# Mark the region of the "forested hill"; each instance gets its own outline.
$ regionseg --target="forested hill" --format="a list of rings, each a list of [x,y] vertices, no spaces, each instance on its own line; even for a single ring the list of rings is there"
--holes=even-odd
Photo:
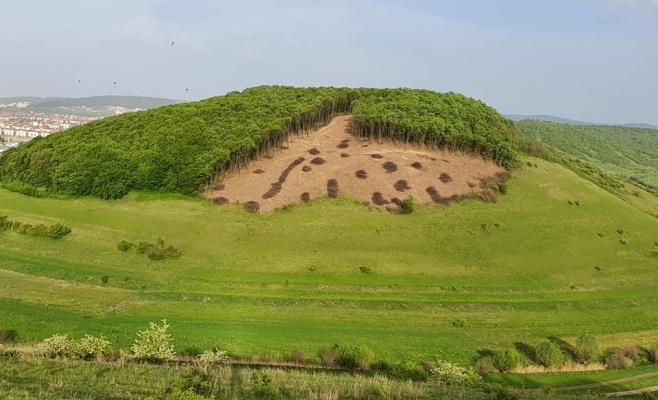
[[[173,105],[142,112],[126,114],[97,121],[44,138],[38,138],[0,155],[0,181],[6,187],[18,188],[25,193],[47,192],[74,195],[89,195],[107,199],[120,198],[132,190],[173,192],[195,194],[219,172],[233,166],[241,166],[257,152],[282,143],[288,134],[316,127],[326,123],[337,113],[352,113],[354,134],[398,141],[419,143],[478,154],[508,168],[516,163],[517,151],[513,135],[515,129],[513,123],[482,102],[454,93],[443,94],[425,90],[395,89],[303,88],[275,86],[261,86],[197,102]]]
[[[575,157],[595,163],[607,170],[627,175],[655,185],[658,184],[658,130],[615,126],[600,126],[596,125],[578,126],[532,120],[524,120],[516,123],[521,133],[531,139],[538,139],[547,144]]]

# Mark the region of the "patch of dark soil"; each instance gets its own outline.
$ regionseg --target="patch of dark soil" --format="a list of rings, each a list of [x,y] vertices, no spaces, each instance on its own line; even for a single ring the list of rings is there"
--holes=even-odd
[[[315,157],[311,162],[311,164],[316,165],[322,165],[326,163],[326,160],[320,157]]]
[[[213,189],[217,191],[220,191],[225,190],[225,185],[223,184],[220,184],[216,185]]]
[[[368,144],[366,144],[364,145],[360,146],[363,148],[368,147]]]
[[[383,206],[389,204],[389,201],[385,200],[381,192],[375,192],[374,194],[373,192],[372,200],[373,204],[377,205],[378,206]]]
[[[282,183],[278,182],[276,182],[271,184],[271,188],[262,196],[262,199],[266,200],[274,197],[279,194],[282,188]]]
[[[355,176],[360,179],[366,179],[368,175],[366,171],[362,170],[358,170],[360,171],[356,171]]]
[[[442,159],[442,161],[446,163],[450,163],[450,161],[445,159]]]
[[[327,181],[327,192],[329,197],[331,198],[335,198],[338,196],[339,190],[338,184],[337,180],[333,179],[331,179]]]
[[[439,178],[439,179],[442,183],[446,184],[452,181],[452,177],[448,174],[446,173],[442,173]]]
[[[350,139],[345,139],[340,141],[342,142],[340,143],[349,143],[350,141]]]
[[[396,164],[392,162],[388,161],[383,164],[383,168],[389,173],[391,173],[397,171],[398,168]]]
[[[402,192],[411,189],[409,186],[407,181],[405,180],[398,180],[394,185],[394,187],[397,191]]]
[[[264,156],[264,158],[269,160],[273,159],[273,156],[269,154],[268,154]]]
[[[467,182],[467,186],[468,184],[469,188],[474,188],[478,186],[475,183],[471,182]]]
[[[350,154],[346,153],[341,153],[341,158],[346,158],[350,157]]]
[[[301,164],[305,161],[305,158],[301,157],[295,160],[283,171],[282,172],[278,180],[278,182],[282,184],[286,181],[287,177],[292,170],[296,167]]]
[[[398,206],[401,206],[403,202],[404,201],[396,197],[395,197],[391,199],[391,203],[392,203]]]
[[[229,203],[229,199],[225,197],[218,197],[213,199],[213,203],[216,205],[224,205]]]
[[[411,168],[412,167],[419,170],[420,169],[422,169],[422,164],[419,162],[415,162],[411,164]]]
[[[258,202],[252,201],[248,201],[250,202],[245,202],[243,205],[244,208],[247,212],[254,213],[258,212],[260,209],[260,205]]]
[[[305,192],[300,195],[300,199],[304,202],[308,203],[310,200],[310,193],[306,192]]]
[[[349,144],[346,142],[342,142],[344,143],[340,143],[337,147],[340,149],[345,149],[349,147]]]
[[[371,158],[376,159],[381,159],[384,157],[380,154],[371,154]]]
[[[309,166],[304,166],[302,169],[303,172],[309,172],[313,169]]]
[[[261,169],[258,169],[252,172],[255,174],[261,174],[265,173],[265,171]]]
[[[284,145],[278,147],[283,150],[288,150],[289,148],[288,146]]]
[[[321,153],[317,148],[313,148],[309,150],[308,153],[315,156]]]
[[[451,198],[445,198],[441,196],[440,195],[437,189],[433,186],[426,188],[426,191],[431,198],[434,203],[442,203],[444,204],[449,202]]]

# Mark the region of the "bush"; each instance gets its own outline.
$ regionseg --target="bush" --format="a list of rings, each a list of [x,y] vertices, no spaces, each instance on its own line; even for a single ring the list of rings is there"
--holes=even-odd
[[[494,364],[493,358],[490,356],[485,356],[480,358],[476,361],[474,365],[474,369],[479,373],[485,374],[498,372],[497,368]]]
[[[648,355],[649,361],[655,364],[658,364],[658,346],[654,345],[648,349]]]
[[[304,353],[300,350],[295,350],[291,355],[291,360],[297,364],[305,364],[306,360],[306,357]]]
[[[40,355],[51,358],[68,357],[75,353],[75,342],[66,335],[55,334],[55,335],[45,339],[37,345],[37,350]]]
[[[638,350],[637,347],[633,346],[627,346],[616,351],[616,354],[618,354],[628,358],[634,362],[640,359],[640,355]]]
[[[323,365],[328,368],[333,368],[336,364],[337,359],[338,361],[340,350],[339,352],[339,347],[340,346],[336,345],[332,347],[325,350],[321,352],[320,357]]]
[[[515,350],[509,349],[505,349],[507,350],[497,352],[494,354],[493,361],[494,366],[501,372],[510,372],[518,366],[520,362],[520,357],[519,353]]]
[[[631,359],[622,355],[616,353],[606,361],[606,369],[627,369],[632,367],[634,363]]]
[[[562,366],[564,362],[564,355],[561,350],[559,346],[554,343],[549,341],[546,341],[539,344],[535,350],[535,354],[537,359],[540,363],[546,367],[550,368],[555,367]]]
[[[520,397],[511,389],[500,384],[493,383],[495,384],[486,384],[483,389],[484,393],[488,395],[489,399],[496,400],[516,400]]]
[[[599,352],[599,348],[597,339],[593,335],[587,334],[579,336],[576,342],[575,354],[579,362],[583,364],[587,364],[597,357]]]
[[[122,240],[117,246],[119,251],[126,252],[133,250],[135,247],[136,246],[132,243],[125,240]]]
[[[162,260],[168,258],[178,258],[182,255],[182,251],[173,246],[165,246],[163,239],[158,239],[156,245],[146,242],[140,242],[137,249],[140,254],[147,254],[149,259],[154,260]],[[121,243],[118,245],[121,246]]]
[[[53,239],[61,239],[71,233],[72,229],[60,223],[55,223],[57,224],[52,225],[48,228],[48,232],[47,236]]]
[[[482,382],[482,378],[477,374],[473,368],[465,368],[441,360],[437,360],[437,366],[431,372],[431,379],[441,385],[450,386],[467,386],[474,387],[480,385]]]
[[[109,276],[105,275],[101,277],[101,280],[103,284],[107,284],[109,281]]]
[[[628,244],[628,240],[624,238],[622,238],[619,240],[621,244],[625,245]]]
[[[410,196],[402,202],[400,206],[400,213],[403,214],[410,214],[414,212],[415,205],[414,204],[414,197]]]
[[[404,380],[422,381],[427,380],[429,374],[427,370],[421,365],[415,362],[407,361],[407,362],[395,365],[390,369],[390,373],[393,377]]]
[[[14,343],[18,341],[18,339],[19,335],[17,331],[13,329],[9,329],[11,330],[0,330],[0,343]]]
[[[84,335],[86,336],[78,341],[75,347],[75,355],[83,359],[88,360],[98,359],[104,355],[108,354],[109,350],[110,342],[106,340],[104,336],[97,337],[89,335]]]
[[[340,347],[337,362],[339,366],[350,369],[369,369],[369,364],[374,360],[375,354],[374,352],[366,346],[347,346],[345,347]]]
[[[133,353],[132,357],[138,360],[147,362],[160,363],[171,359],[175,356],[171,335],[166,332],[170,325],[167,324],[165,318],[160,326],[152,322],[149,323],[149,328],[143,331],[138,332],[132,348]]]
[[[199,360],[203,363],[212,364],[216,364],[226,362],[228,359],[227,352],[218,350],[207,350],[200,355]]]
[[[252,373],[253,391],[258,397],[273,397],[277,395],[279,391],[275,384],[275,383],[270,374],[266,371],[255,371]]]
[[[373,272],[371,268],[366,266],[362,266],[360,267],[359,268],[360,272],[364,273],[365,274],[372,274]]]

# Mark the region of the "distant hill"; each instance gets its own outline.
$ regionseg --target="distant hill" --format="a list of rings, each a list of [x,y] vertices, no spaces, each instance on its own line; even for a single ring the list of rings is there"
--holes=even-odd
[[[507,114],[505,117],[514,121],[533,120],[573,125],[606,126],[616,126],[651,129],[658,129],[658,127],[650,124],[638,123],[616,124],[608,124],[588,122],[581,121],[548,115],[529,115]]]
[[[33,97],[10,97],[0,98],[0,105],[6,105],[16,103],[30,103],[30,105],[22,108],[14,107],[4,107],[3,110],[8,111],[31,111],[45,113],[58,113],[89,116],[95,116],[102,117],[115,115],[117,110],[111,109],[118,107],[132,110],[139,109],[146,110],[179,103],[183,101],[169,99],[148,97],[132,96],[94,96],[85,98]]]

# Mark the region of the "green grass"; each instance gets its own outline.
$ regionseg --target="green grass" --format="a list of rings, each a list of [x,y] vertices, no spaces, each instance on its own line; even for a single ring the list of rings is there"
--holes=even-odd
[[[17,329],[23,339],[41,339],[58,332],[79,336],[85,333],[104,334],[118,347],[128,348],[136,331],[165,317],[169,320],[177,349],[221,347],[236,356],[258,355],[284,357],[299,348],[312,358],[320,348],[338,344],[366,345],[376,351],[378,359],[423,361],[437,356],[468,365],[480,350],[512,347],[517,342],[535,345],[551,335],[572,342],[580,333],[595,333],[605,347],[631,344],[648,345],[658,342],[656,295],[658,291],[658,260],[648,257],[658,237],[658,220],[559,166],[533,159],[540,166],[518,170],[508,184],[510,192],[493,205],[475,201],[422,207],[410,215],[402,216],[372,210],[349,199],[325,199],[266,215],[251,215],[234,206],[218,207],[199,199],[133,194],[121,200],[31,198],[0,190],[0,214],[29,223],[65,223],[74,231],[61,242],[6,233],[0,239],[0,329]],[[116,246],[121,240],[154,242],[159,237],[184,251],[180,260],[153,261],[136,253],[121,253]],[[658,199],[645,192],[644,202],[655,207]],[[466,321],[464,328],[452,327],[455,320]],[[581,206],[570,206],[567,200],[580,200]],[[362,265],[372,270],[371,275],[360,272]],[[101,284],[102,275],[110,276],[108,285]]]

